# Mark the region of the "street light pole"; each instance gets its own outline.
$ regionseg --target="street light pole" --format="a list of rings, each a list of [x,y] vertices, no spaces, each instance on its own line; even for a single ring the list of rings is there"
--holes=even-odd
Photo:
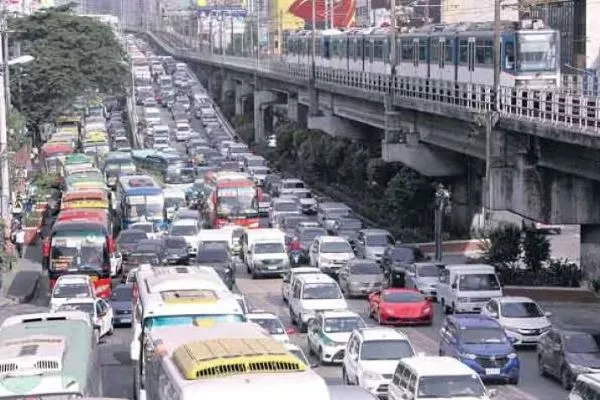
[[[9,173],[8,152],[7,145],[7,115],[5,89],[5,69],[9,67],[6,62],[6,55],[4,52],[4,45],[0,51],[0,62],[2,65],[2,70],[0,74],[0,88],[3,92],[0,96],[0,168],[1,202],[0,207],[1,217],[5,222],[8,217],[8,204],[10,196],[10,190],[9,186],[10,182]],[[3,41],[5,36],[4,30],[5,31],[6,20],[2,18],[2,32],[0,32],[1,38]]]
[[[493,34],[494,44],[494,74],[493,76],[494,80],[493,95],[494,93],[493,102],[495,111],[499,111],[500,78],[501,60],[501,39],[500,35],[501,29],[501,0],[494,0],[494,30]]]

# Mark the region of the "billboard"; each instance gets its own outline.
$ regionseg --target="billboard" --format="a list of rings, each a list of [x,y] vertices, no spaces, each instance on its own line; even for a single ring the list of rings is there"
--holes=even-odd
[[[23,0],[3,0],[3,4],[7,12],[11,13],[15,12],[19,12],[19,13],[24,11],[24,7]]]
[[[333,19],[335,28],[344,28],[349,27],[353,23],[355,12],[356,0],[274,0],[279,3],[277,8],[282,16],[283,30],[296,29],[299,21],[301,25],[307,26],[312,24],[313,3],[315,7],[316,26],[321,26],[330,19],[330,13],[327,9],[326,2],[333,3]]]

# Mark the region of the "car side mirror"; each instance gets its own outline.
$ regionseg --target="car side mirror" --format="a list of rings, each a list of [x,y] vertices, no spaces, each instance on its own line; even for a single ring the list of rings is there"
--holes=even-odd
[[[491,314],[490,312],[490,317],[496,319],[499,317],[497,312],[492,312]]]
[[[552,317],[553,314],[550,312],[546,312],[544,313],[545,317]]]
[[[496,396],[497,394],[497,390],[495,389],[489,389],[488,392],[488,397],[490,397],[491,398]]]
[[[286,329],[286,333],[289,335],[297,333],[296,332],[295,328],[291,327],[290,327]]]
[[[318,363],[314,363],[310,365],[311,369],[314,369],[319,367],[319,364]]]
[[[457,288],[457,284],[455,283],[454,282],[451,286],[452,289],[456,289]]]

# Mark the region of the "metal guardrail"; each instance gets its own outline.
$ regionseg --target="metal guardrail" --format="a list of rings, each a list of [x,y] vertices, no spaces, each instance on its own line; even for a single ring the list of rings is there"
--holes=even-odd
[[[416,99],[423,102],[441,103],[479,112],[495,109],[491,86],[411,77],[349,71],[323,67],[315,67],[315,82],[334,85],[366,92],[389,94],[393,97],[393,103],[400,106],[405,98]],[[501,117],[533,122],[595,135],[600,133],[600,100],[595,91],[569,90],[562,88],[554,90],[545,90],[523,89],[512,87],[500,87],[498,111]],[[150,33],[157,41],[170,47],[175,54],[192,58],[200,58],[204,61],[246,69],[250,72],[256,70],[270,72],[288,75],[291,82],[300,78],[307,79],[312,75],[310,65],[287,64],[280,57],[272,58],[262,55],[259,63],[254,63],[255,59],[228,55],[216,55],[187,47],[183,35],[171,30],[167,32]],[[571,77],[572,87],[583,84],[575,78]],[[586,96],[587,92],[595,95]]]

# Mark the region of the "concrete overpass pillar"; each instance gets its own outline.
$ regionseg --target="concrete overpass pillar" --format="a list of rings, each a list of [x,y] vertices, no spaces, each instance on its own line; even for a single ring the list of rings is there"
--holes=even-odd
[[[247,83],[243,82],[242,84],[236,84],[235,89],[235,115],[239,116],[244,114],[245,105],[245,101],[248,95],[252,94],[253,89],[251,85]]]
[[[296,93],[289,93],[287,97],[287,116],[290,121],[298,122],[299,116],[299,112],[298,108],[299,108],[298,98]]]
[[[384,138],[386,142],[402,142],[406,139],[403,135],[403,131],[401,123],[401,116],[399,112],[395,111],[392,101],[392,95],[386,95],[384,99]]]
[[[235,81],[229,77],[225,75],[222,79],[221,84],[221,88],[220,99],[221,103],[225,102],[228,98],[231,95],[235,93]]]
[[[581,224],[580,239],[580,266],[585,278],[590,280],[596,278],[600,278],[600,224]]]
[[[273,92],[262,90],[256,90],[254,93],[254,118],[255,140],[258,143],[263,142],[265,137],[265,110],[270,106],[272,102],[276,101],[277,97]]]

